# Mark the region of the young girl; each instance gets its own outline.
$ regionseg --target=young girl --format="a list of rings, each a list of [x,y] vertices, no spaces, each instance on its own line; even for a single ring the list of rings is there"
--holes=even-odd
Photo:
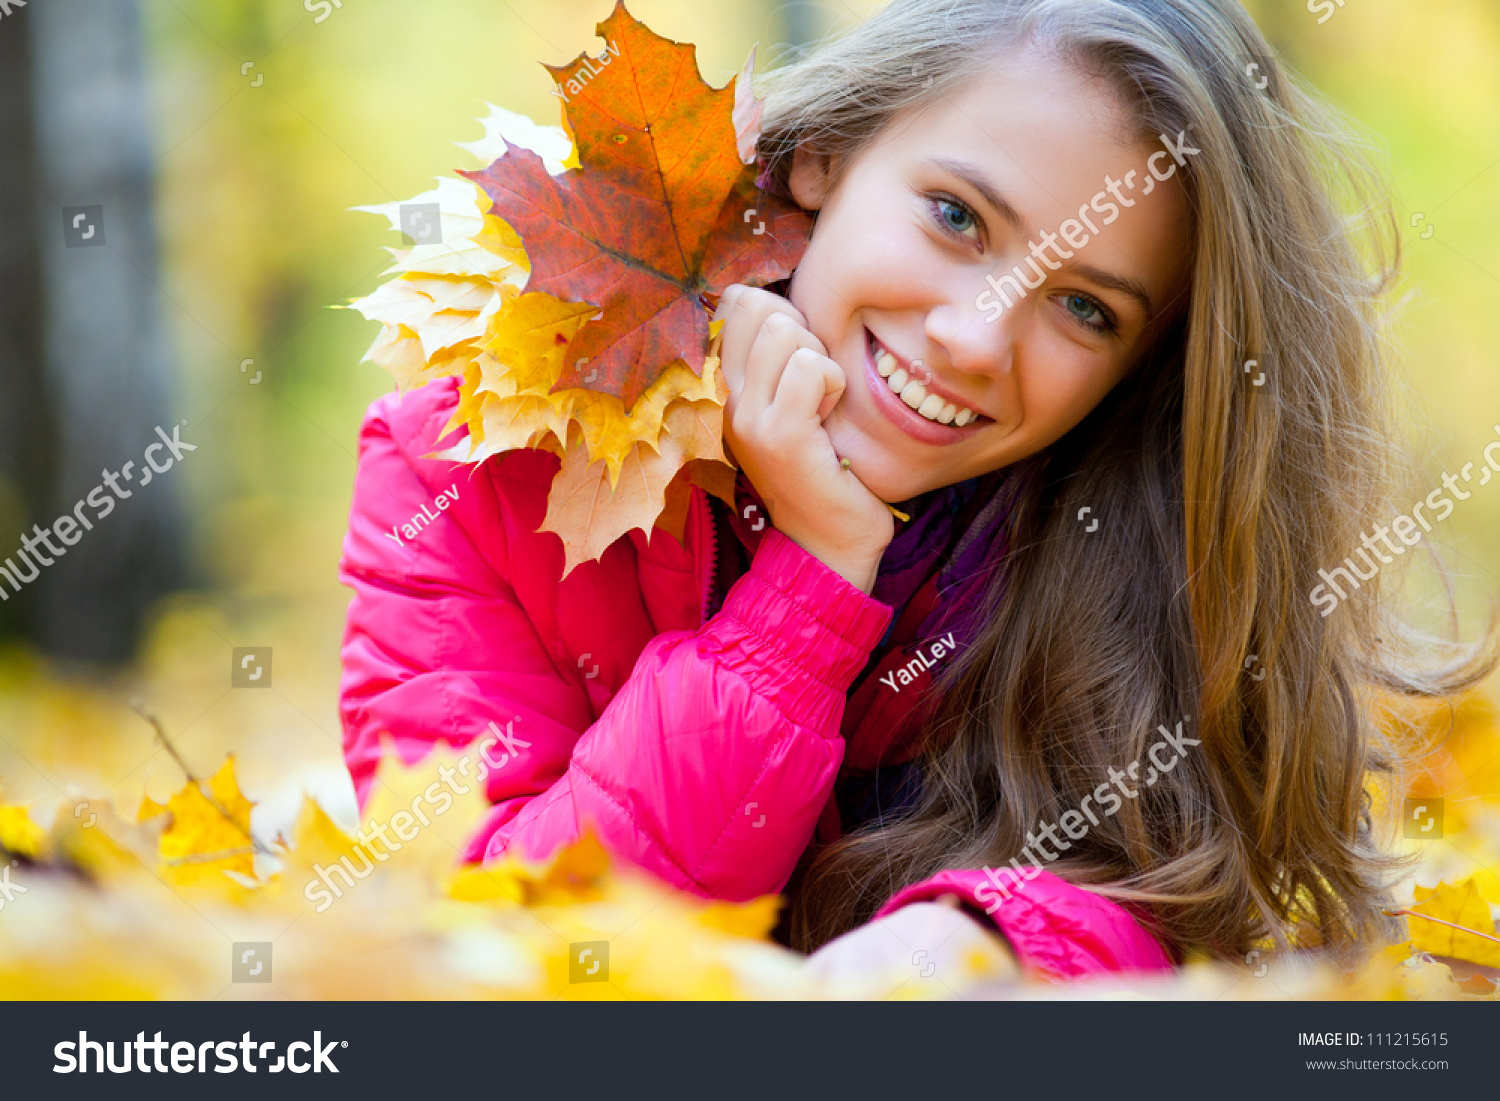
[[[484,793],[495,806],[466,858],[543,857],[592,830],[612,853],[696,894],[737,901],[784,891],[788,944],[853,962],[983,949],[1049,976],[1171,967],[1191,946],[1233,959],[1260,942],[1354,948],[1384,939],[1392,861],[1379,847],[1368,787],[1398,760],[1369,717],[1377,689],[1434,695],[1467,686],[1489,669],[1488,653],[1427,640],[1389,614],[1377,573],[1330,612],[1309,595],[1388,506],[1395,465],[1375,306],[1392,273],[1393,225],[1371,175],[1331,117],[1291,80],[1235,0],[897,0],[859,29],[773,75],[759,148],[765,179],[817,216],[809,249],[784,294],[735,286],[722,299],[726,442],[740,470],[734,510],[695,489],[683,541],[634,532],[562,580],[563,548],[540,526],[556,457],[540,450],[507,451],[472,470],[429,458],[457,398],[453,379],[374,403],[366,421],[342,577],[352,586],[342,696],[346,757],[363,803],[387,734],[405,759],[488,737]],[[456,500],[413,542],[382,537],[454,486]]]

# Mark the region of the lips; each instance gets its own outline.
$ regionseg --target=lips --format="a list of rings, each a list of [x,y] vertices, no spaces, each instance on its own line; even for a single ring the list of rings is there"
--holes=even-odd
[[[992,423],[991,418],[976,413],[943,389],[919,363],[903,360],[866,331],[866,380],[878,406],[887,418],[909,435],[924,443],[943,445],[957,442],[983,425]]]

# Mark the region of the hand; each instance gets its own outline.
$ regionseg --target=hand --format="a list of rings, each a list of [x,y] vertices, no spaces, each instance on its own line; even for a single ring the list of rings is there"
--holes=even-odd
[[[881,558],[894,534],[894,522],[887,506],[838,460],[823,422],[843,395],[846,383],[844,372],[808,330],[805,318],[786,300],[769,292],[734,284],[724,294],[714,318],[724,320],[720,363],[729,391],[723,430],[733,457],[766,502],[776,528],[867,594],[871,591]]]
[[[941,982],[955,992],[977,981],[1004,981],[1020,979],[1019,967],[1002,938],[954,904],[938,901],[914,903],[832,940],[810,956],[805,965],[811,977],[831,987],[875,990],[903,986],[914,979]]]

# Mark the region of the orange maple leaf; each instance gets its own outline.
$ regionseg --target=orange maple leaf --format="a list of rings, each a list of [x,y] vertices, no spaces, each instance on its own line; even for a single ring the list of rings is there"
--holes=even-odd
[[[493,203],[491,211],[519,233],[532,266],[526,290],[595,306],[602,314],[582,328],[569,347],[569,360],[553,389],[586,388],[620,397],[627,410],[664,370],[679,359],[701,375],[708,337],[708,320],[701,299],[737,282],[764,284],[789,276],[804,249],[812,223],[796,205],[757,189],[755,168],[742,162],[735,124],[736,81],[714,90],[698,75],[694,47],[655,35],[619,4],[597,30],[607,48],[595,57],[585,54],[566,66],[548,67],[558,85],[568,128],[574,136],[580,168],[553,178],[535,153],[513,146],[482,171],[461,173],[478,184]]]

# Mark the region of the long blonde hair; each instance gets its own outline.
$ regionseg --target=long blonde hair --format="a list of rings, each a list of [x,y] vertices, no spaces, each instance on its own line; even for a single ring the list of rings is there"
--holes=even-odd
[[[1195,223],[1190,295],[1179,319],[1082,425],[1014,471],[1025,487],[979,637],[942,675],[917,806],[897,819],[873,823],[817,853],[792,884],[791,941],[807,950],[866,920],[892,892],[943,869],[999,865],[1021,854],[1026,833],[1076,807],[1113,768],[1144,760],[1160,726],[1180,723],[1199,742],[1173,770],[1079,840],[1047,870],[1143,909],[1168,945],[1236,957],[1258,942],[1319,944],[1353,953],[1394,933],[1387,887],[1401,864],[1387,853],[1372,808],[1371,783],[1399,773],[1402,754],[1372,719],[1378,692],[1438,697],[1472,685],[1495,664],[1493,637],[1467,648],[1421,633],[1394,614],[1377,575],[1325,618],[1309,599],[1321,568],[1340,563],[1371,523],[1395,515],[1393,491],[1410,469],[1401,450],[1377,309],[1399,266],[1399,240],[1381,177],[1342,121],[1287,73],[1244,10],[1232,0],[897,0],[865,24],[771,75],[760,152],[772,181],[783,185],[797,147],[846,160],[899,114],[937,99],[1013,47],[1031,42],[1110,82],[1146,140],[1186,132],[1199,151],[1182,177]],[[1107,521],[1089,533],[1074,519],[1084,505]]]

